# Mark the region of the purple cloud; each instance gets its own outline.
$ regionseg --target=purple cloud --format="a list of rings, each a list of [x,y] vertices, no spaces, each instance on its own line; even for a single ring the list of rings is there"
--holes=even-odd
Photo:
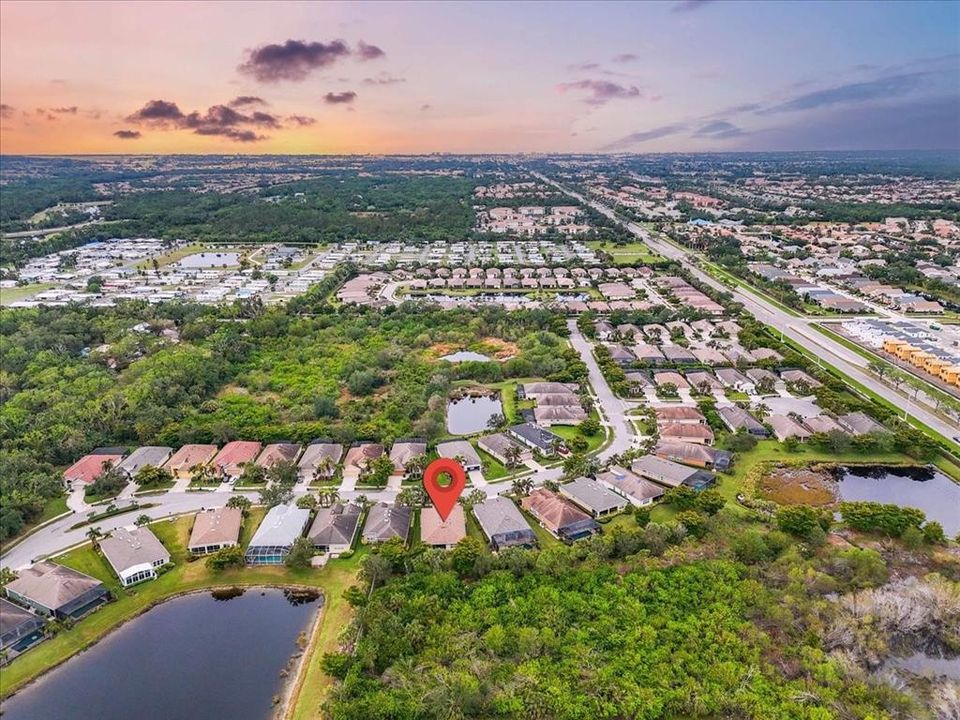
[[[15,112],[16,108],[10,105],[6,104],[0,104],[0,118],[4,118],[6,119],[12,117]]]
[[[743,135],[744,131],[740,128],[725,120],[717,120],[706,124],[693,133],[693,137],[717,139],[724,139]]]
[[[387,73],[381,73],[377,76],[364,78],[362,82],[367,85],[377,86],[399,84],[407,82],[406,78],[392,76]]]
[[[864,102],[901,96],[919,87],[921,74],[915,73],[885,77],[870,81],[847,84],[801,95],[778,105],[757,111],[757,114],[761,115],[808,110],[837,105]]]
[[[684,131],[686,126],[678,123],[658,127],[650,130],[633,133],[611,143],[601,148],[602,151],[617,151],[625,149],[633,145],[677,134]]]
[[[286,118],[287,121],[302,127],[310,126],[316,123],[316,119],[308,116],[298,115],[291,115]]]
[[[238,142],[251,142],[266,139],[266,137],[257,133],[254,129],[282,129],[282,124],[276,116],[262,111],[256,111],[250,114],[244,114],[227,105],[214,105],[207,109],[205,113],[195,111],[185,114],[176,103],[163,100],[151,100],[140,109],[127,117],[128,122],[162,128],[189,130],[198,135],[223,137]]]
[[[696,11],[714,2],[716,0],[679,0],[672,6],[671,11],[677,13]]]
[[[269,104],[262,98],[255,96],[239,96],[228,102],[229,106],[236,108],[254,106],[266,106]]]
[[[563,83],[557,86],[558,90],[562,93],[572,90],[588,92],[588,97],[584,100],[587,104],[598,106],[615,99],[628,99],[640,97],[640,90],[634,86],[627,87],[613,82],[600,80],[582,80],[573,82]]]
[[[284,81],[304,81],[313,70],[329,66],[351,54],[350,49],[343,40],[334,40],[328,43],[288,40],[282,44],[267,44],[247,52],[246,61],[238,66],[238,71],[251,76],[260,82],[269,83]]]
[[[160,125],[175,124],[183,119],[184,115],[176,103],[170,102],[163,100],[152,100],[147,102],[144,106],[126,118],[129,122],[140,123],[147,123]]]
[[[76,115],[78,111],[78,106],[71,106],[67,107],[50,108],[50,112],[57,114],[65,114]]]
[[[638,55],[631,53],[623,53],[617,55],[613,57],[613,62],[618,63],[628,63],[633,62],[639,59]]]
[[[379,59],[385,56],[385,52],[377,46],[369,44],[360,39],[357,45],[357,55],[361,61],[367,61]]]
[[[122,129],[124,130],[119,130],[113,133],[115,137],[126,140],[138,139],[142,137],[142,132],[135,130],[130,130]]]
[[[345,91],[336,93],[332,92],[328,92],[324,97],[324,102],[331,104],[350,104],[354,102],[357,97],[357,93],[353,91]]]

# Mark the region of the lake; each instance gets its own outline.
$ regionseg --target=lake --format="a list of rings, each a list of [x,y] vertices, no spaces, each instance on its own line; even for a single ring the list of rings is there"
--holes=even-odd
[[[479,361],[483,362],[492,360],[491,358],[483,354],[471,351],[462,350],[444,356],[439,359],[444,360],[452,363],[456,363],[468,361]]]
[[[465,398],[448,403],[447,416],[447,427],[449,432],[456,435],[465,435],[480,432],[488,428],[488,422],[491,417],[503,412],[502,406],[498,397],[465,397]]]
[[[927,519],[939,522],[948,536],[953,536],[960,532],[960,486],[938,470],[930,468],[910,468],[871,466],[867,467],[841,467],[835,472],[839,485],[839,499],[849,501],[870,501],[920,509],[926,514]]]
[[[3,720],[35,720],[42,717],[61,720],[117,720],[136,717],[140,720],[177,720],[191,718],[230,718],[234,720],[267,720],[273,709],[273,699],[282,688],[281,671],[298,648],[297,636],[308,628],[323,599],[292,598],[283,590],[252,588],[238,595],[236,590],[217,600],[211,593],[185,595],[162,604],[126,624],[83,653],[76,656],[3,702]]]
[[[239,263],[239,253],[231,252],[213,253],[215,252],[206,252],[186,256],[179,261],[179,265],[184,268],[196,269],[199,268],[211,268],[227,266],[237,266]]]

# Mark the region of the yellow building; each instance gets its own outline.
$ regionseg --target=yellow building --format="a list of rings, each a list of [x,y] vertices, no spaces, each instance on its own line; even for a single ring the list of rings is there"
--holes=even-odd
[[[960,386],[960,366],[949,366],[940,368],[940,378],[948,383],[956,386]]]
[[[883,344],[883,348],[885,352],[893,354],[897,354],[900,347],[908,345],[905,341],[897,339],[886,339]]]
[[[909,359],[912,364],[920,368],[924,367],[927,361],[931,359],[938,359],[933,354],[923,350],[919,350],[910,354]]]
[[[918,351],[920,349],[908,344],[905,344],[900,346],[896,349],[896,353],[899,359],[904,360],[908,360],[911,354]]]
[[[941,366],[942,367],[949,366],[950,362],[935,357],[932,359],[928,359],[923,366],[925,371],[934,375],[939,376]]]

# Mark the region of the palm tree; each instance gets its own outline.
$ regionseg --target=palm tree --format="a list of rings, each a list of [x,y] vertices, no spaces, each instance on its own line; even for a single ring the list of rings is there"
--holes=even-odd
[[[318,463],[314,472],[314,479],[315,481],[329,478],[333,473],[335,466],[333,459],[329,456],[324,456]]]
[[[99,549],[99,541],[104,535],[99,527],[92,527],[86,532],[86,537],[90,540],[92,545],[94,549]]]
[[[507,467],[512,469],[516,467],[520,464],[520,460],[522,453],[522,451],[520,447],[516,445],[512,445],[503,453],[507,462]]]
[[[754,413],[757,419],[762,422],[770,413],[771,410],[770,407],[762,403],[757,405],[754,409]]]
[[[531,477],[516,478],[512,483],[512,492],[518,496],[526,496],[533,490],[533,481]]]

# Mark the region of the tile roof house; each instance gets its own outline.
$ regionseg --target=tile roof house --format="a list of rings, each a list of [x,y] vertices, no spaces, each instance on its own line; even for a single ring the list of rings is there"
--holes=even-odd
[[[688,424],[692,425],[705,424],[706,420],[702,413],[696,408],[684,406],[668,406],[655,409],[657,422],[664,424]]]
[[[356,537],[362,512],[362,508],[358,505],[351,503],[336,503],[328,508],[320,508],[307,534],[314,547],[335,557],[350,549]]]
[[[136,448],[132,453],[117,464],[117,468],[122,471],[130,478],[134,476],[144,467],[149,466],[157,468],[162,468],[172,455],[172,448],[159,446],[144,446]]]
[[[201,555],[215,552],[225,547],[232,546],[238,543],[243,518],[240,508],[224,507],[204,509],[197,513],[188,543],[188,551],[195,555]]]
[[[524,462],[532,458],[531,450],[506,433],[495,433],[480,438],[477,442],[479,448],[503,464],[508,464],[509,460],[507,453],[512,448],[520,448],[518,456],[519,462]]]
[[[269,510],[253,536],[245,552],[245,563],[252,565],[278,565],[283,564],[296,539],[302,536],[310,517],[310,511],[291,504],[273,506]]]
[[[716,370],[716,376],[724,386],[736,389],[736,391],[750,393],[754,392],[756,387],[754,382],[734,368],[720,368]]]
[[[832,431],[845,432],[843,429],[834,419],[827,415],[822,414],[814,417],[805,418],[802,423],[813,433],[827,433]]]
[[[120,528],[113,531],[110,536],[100,541],[100,551],[111,566],[125,588],[137,583],[158,577],[156,570],[171,562],[171,555],[148,527]]]
[[[555,447],[562,446],[562,439],[553,433],[533,423],[525,423],[512,426],[508,429],[509,434],[519,442],[546,455],[556,455]]]
[[[605,471],[597,474],[597,481],[602,485],[623,496],[634,506],[639,507],[648,506],[665,494],[665,490],[659,485],[637,475],[619,465],[612,465]]]
[[[536,545],[536,537],[526,520],[511,500],[505,497],[498,496],[489,498],[473,507],[473,513],[494,551],[507,547],[518,546],[532,547]]]
[[[63,473],[64,482],[68,486],[76,484],[91,484],[112,466],[117,464],[123,459],[123,453],[99,453],[94,452],[78,460]]]
[[[660,437],[666,440],[672,440],[709,445],[713,444],[714,440],[714,433],[708,425],[704,424],[693,424],[672,423],[661,426],[658,430]]]
[[[455,440],[446,442],[438,443],[437,448],[438,457],[455,459],[460,458],[461,463],[467,472],[482,470],[482,463],[479,455],[470,442],[465,440]]]
[[[691,372],[687,372],[685,376],[690,387],[700,392],[711,393],[716,390],[721,390],[724,386],[710,372],[702,371],[695,371]]]
[[[872,433],[886,433],[890,432],[888,429],[862,412],[857,411],[837,417],[837,421],[843,429],[854,435],[862,435]]]
[[[708,486],[714,482],[715,476],[707,471],[693,468],[653,455],[647,455],[636,459],[631,465],[631,470],[642,477],[668,487],[673,488],[683,485],[697,489],[701,489]]]
[[[343,455],[343,445],[319,440],[311,443],[304,450],[298,463],[300,481],[312,480],[316,477],[332,477]]]
[[[550,405],[542,406],[538,404],[534,409],[534,417],[537,424],[544,427],[549,427],[555,425],[576,425],[583,421],[587,418],[587,414],[580,405],[579,402],[575,405]]]
[[[572,481],[559,486],[559,494],[571,501],[594,518],[603,517],[621,512],[629,503],[624,497],[614,492],[595,480],[583,477],[579,477]]]
[[[4,590],[9,598],[45,616],[52,616],[59,619],[70,618],[78,618],[107,601],[109,597],[109,591],[99,580],[62,565],[45,560],[36,563],[29,568],[19,571],[17,579],[6,584]]]
[[[770,434],[764,426],[745,410],[737,406],[733,405],[718,408],[718,412],[721,418],[730,430],[735,432],[742,429],[751,434],[760,437],[766,437]]]
[[[262,448],[262,443],[253,441],[233,441],[226,444],[214,458],[211,464],[214,468],[218,469],[224,478],[230,481],[236,480],[241,475],[244,465],[254,462]]]
[[[780,376],[783,381],[791,383],[805,382],[810,389],[819,387],[821,383],[802,370],[796,369],[788,369],[780,372]]]
[[[351,474],[357,477],[368,466],[371,461],[378,458],[384,454],[384,448],[382,444],[367,442],[355,443],[347,452],[344,462],[344,476]]]
[[[176,451],[164,467],[176,478],[181,479],[191,478],[193,467],[207,465],[217,453],[217,445],[187,444]]]
[[[536,519],[540,525],[557,538],[572,541],[588,537],[600,531],[600,526],[588,515],[571,503],[546,488],[541,487],[535,489],[526,497],[521,500],[521,506]]]
[[[404,506],[389,505],[385,503],[379,503],[370,508],[363,530],[362,537],[364,543],[375,543],[384,542],[393,538],[399,538],[406,544],[414,513],[410,507]]]
[[[295,443],[282,443],[276,443],[268,444],[259,455],[256,460],[256,464],[266,469],[268,469],[278,462],[295,462],[300,454],[301,446]]]
[[[641,364],[662,364],[665,360],[663,353],[655,346],[645,343],[639,343],[630,350]]]
[[[446,520],[442,520],[434,507],[430,506],[422,508],[420,515],[420,528],[421,542],[425,545],[442,549],[451,549],[462,539],[466,536],[465,514],[462,505],[455,504],[450,514]]]
[[[659,457],[687,465],[704,468],[714,468],[720,470],[729,469],[732,459],[731,453],[701,444],[663,439],[655,447],[653,453]]]
[[[31,636],[44,627],[44,621],[34,613],[7,600],[0,598],[0,651],[5,651],[12,646]]]
[[[766,421],[771,427],[776,438],[781,442],[790,437],[795,437],[802,441],[808,439],[812,434],[808,429],[787,415],[777,414],[771,414]]]
[[[394,475],[404,476],[407,474],[405,468],[406,464],[412,459],[419,456],[425,456],[427,451],[427,445],[425,441],[419,440],[398,440],[392,446],[389,457],[394,466]]]

